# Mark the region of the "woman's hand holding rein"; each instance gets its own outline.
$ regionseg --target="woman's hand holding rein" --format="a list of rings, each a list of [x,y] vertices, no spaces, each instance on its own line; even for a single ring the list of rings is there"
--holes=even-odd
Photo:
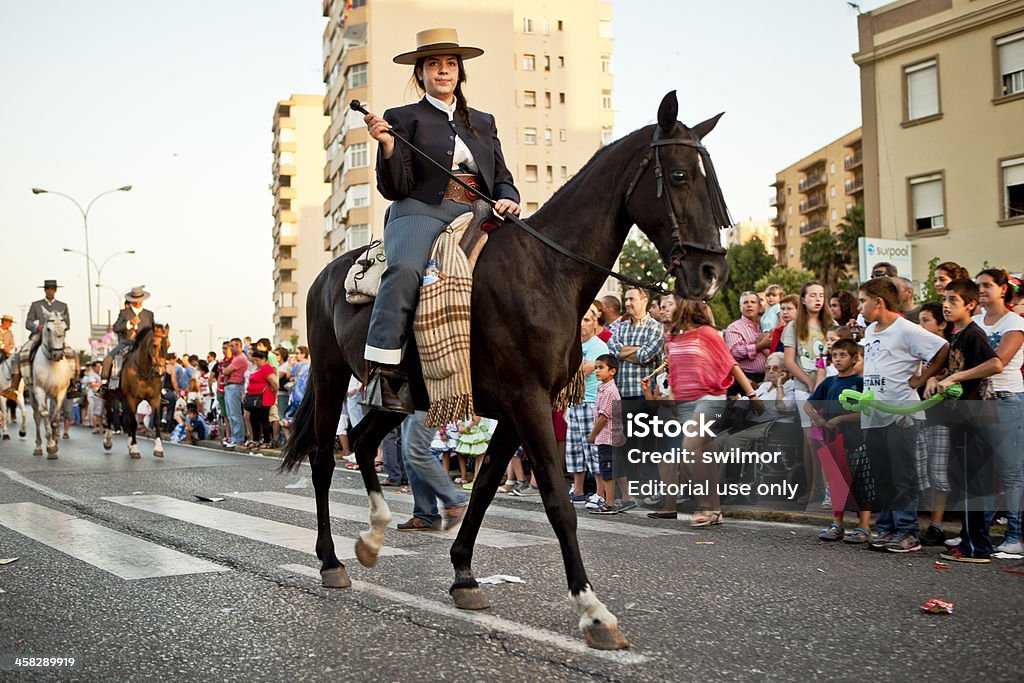
[[[364,116],[364,122],[366,123],[370,136],[380,144],[383,158],[388,160],[393,155],[395,141],[390,132],[390,126],[386,120],[371,113]]]

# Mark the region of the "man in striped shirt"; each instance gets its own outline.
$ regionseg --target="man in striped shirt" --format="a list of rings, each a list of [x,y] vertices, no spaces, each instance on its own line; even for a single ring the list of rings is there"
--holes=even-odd
[[[608,344],[609,351],[619,359],[620,365],[616,380],[622,400],[644,397],[641,380],[652,373],[659,365],[664,346],[665,337],[662,324],[648,315],[648,293],[643,290],[633,288],[626,291],[625,304],[629,322],[624,322],[616,327]]]
[[[730,324],[724,332],[724,341],[730,352],[742,371],[755,386],[764,380],[766,354],[769,348],[771,335],[760,332],[759,317],[760,300],[757,292],[747,291],[740,296],[740,306],[741,318]],[[730,395],[739,387],[734,384]]]

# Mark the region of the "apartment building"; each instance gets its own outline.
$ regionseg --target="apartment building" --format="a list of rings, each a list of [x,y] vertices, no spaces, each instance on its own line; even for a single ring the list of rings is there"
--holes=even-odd
[[[914,281],[925,279],[931,258],[956,261],[974,273],[986,263],[1019,271],[1024,264],[1024,0],[899,0],[858,17],[859,51],[853,56],[861,71],[866,227],[869,236],[910,242]]]
[[[764,244],[768,254],[775,254],[776,228],[771,220],[751,220],[741,221],[722,232],[722,239],[725,247],[745,244],[749,242],[755,237],[759,238]]]
[[[864,185],[862,135],[858,128],[819,149],[777,173],[770,193],[769,204],[777,210],[772,222],[777,231],[774,242],[774,256],[779,265],[801,269],[800,253],[803,242],[813,233],[822,230],[834,230],[852,208],[864,202]]]
[[[333,257],[382,236],[384,211],[389,203],[375,191],[376,144],[369,138],[361,115],[348,109],[351,99],[360,99],[369,110],[381,115],[386,109],[418,101],[420,97],[411,78],[411,68],[392,63],[394,55],[414,49],[416,31],[439,26],[456,27],[461,44],[483,47],[485,55],[465,62],[468,81],[464,87],[470,105],[495,115],[505,158],[521,193],[523,216],[532,213],[591,157],[600,146],[611,141],[614,122],[611,22],[611,3],[594,0],[494,0],[484,3],[461,0],[324,0],[322,8],[327,21],[323,41],[324,79],[327,93],[322,110],[331,119],[322,141],[327,154],[322,179],[330,184],[330,197],[322,204],[323,246]]]
[[[329,194],[329,187],[323,180],[324,153],[323,136],[329,121],[323,114],[323,96],[298,94],[277,103],[273,118],[272,164],[274,288],[274,344],[288,346],[296,336],[299,344],[306,344],[305,298],[309,286],[330,259],[323,249],[322,232],[322,207]]]

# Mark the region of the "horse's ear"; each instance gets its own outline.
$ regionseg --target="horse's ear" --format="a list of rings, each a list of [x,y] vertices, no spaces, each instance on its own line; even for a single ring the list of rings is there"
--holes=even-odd
[[[697,136],[701,140],[713,130],[724,113],[723,112],[696,125],[692,130]]]
[[[678,103],[675,89],[665,95],[659,107],[657,119],[662,132],[667,135],[671,133],[676,123],[678,114]]]

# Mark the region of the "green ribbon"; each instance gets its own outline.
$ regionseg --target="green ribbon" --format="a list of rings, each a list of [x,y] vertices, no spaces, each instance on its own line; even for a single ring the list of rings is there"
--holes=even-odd
[[[958,383],[953,385],[944,393],[937,393],[925,400],[912,405],[898,406],[885,403],[876,400],[872,391],[861,392],[853,389],[845,389],[840,393],[839,401],[843,408],[849,411],[855,411],[870,414],[871,408],[890,414],[909,415],[932,407],[945,399],[954,400],[960,398],[963,392],[962,386]]]

